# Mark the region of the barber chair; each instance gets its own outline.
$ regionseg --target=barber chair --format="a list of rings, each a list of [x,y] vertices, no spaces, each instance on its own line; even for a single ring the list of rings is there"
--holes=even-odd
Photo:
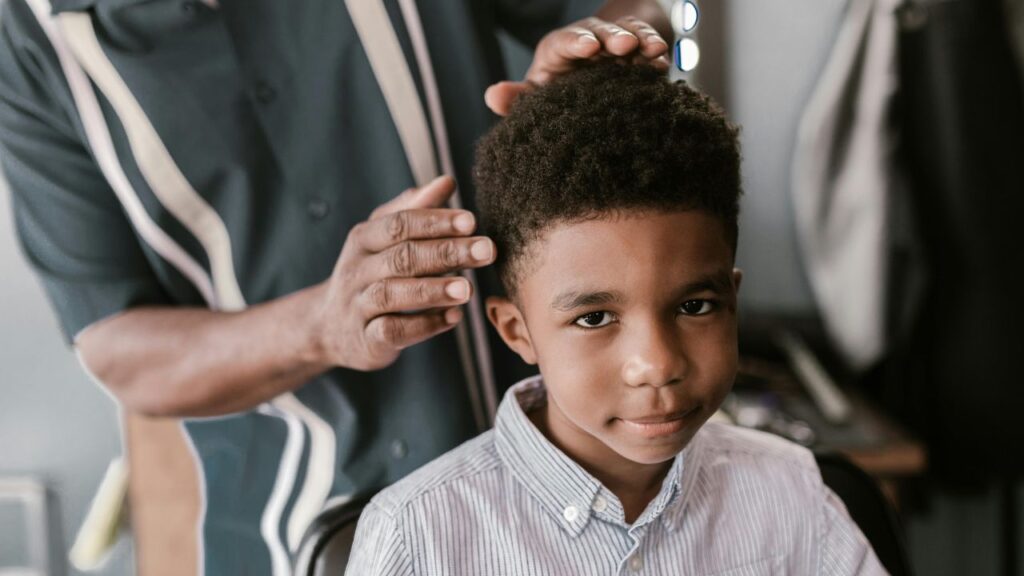
[[[844,503],[853,519],[869,541],[882,564],[892,576],[911,576],[911,571],[902,534],[895,512],[873,478],[842,455],[831,452],[824,452],[814,454],[824,482]]]
[[[293,576],[343,576],[349,558],[356,529],[357,521],[364,508],[372,497],[372,494],[334,506],[321,513],[306,531],[297,553],[293,572]]]
[[[833,453],[820,453],[815,455],[824,481],[846,505],[853,519],[865,534],[882,563],[892,576],[909,576],[911,572],[895,513],[873,479],[844,457]],[[308,530],[299,549],[293,574],[297,576],[342,576],[351,551],[358,518],[371,496],[338,505],[322,513]]]

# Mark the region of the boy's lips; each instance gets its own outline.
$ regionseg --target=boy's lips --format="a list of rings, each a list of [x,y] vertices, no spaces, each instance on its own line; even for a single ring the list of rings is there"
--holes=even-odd
[[[656,414],[633,418],[620,418],[620,420],[628,429],[638,433],[643,436],[650,438],[674,434],[682,430],[686,424],[686,417],[695,412],[697,408],[661,414]]]

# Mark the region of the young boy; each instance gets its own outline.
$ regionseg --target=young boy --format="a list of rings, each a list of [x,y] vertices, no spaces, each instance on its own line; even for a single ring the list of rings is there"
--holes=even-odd
[[[810,452],[771,435],[707,422],[729,392],[737,370],[736,295],[742,274],[734,269],[740,184],[737,133],[710,99],[645,67],[596,64],[523,97],[513,110],[478,146],[476,181],[483,224],[499,249],[498,268],[509,298],[487,300],[488,316],[504,341],[541,374],[511,387],[501,404],[494,429],[439,458],[376,496],[361,517],[348,571],[350,575],[652,575],[879,574],[885,571],[838,499],[824,485]]]

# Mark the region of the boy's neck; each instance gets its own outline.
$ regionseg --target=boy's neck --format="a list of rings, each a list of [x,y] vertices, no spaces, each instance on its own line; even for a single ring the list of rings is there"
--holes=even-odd
[[[626,524],[632,524],[658,494],[666,476],[673,464],[673,460],[655,464],[642,464],[626,459],[595,438],[584,433],[568,421],[549,400],[542,406],[528,413],[529,419],[547,439],[591,474],[619,499],[623,507]]]

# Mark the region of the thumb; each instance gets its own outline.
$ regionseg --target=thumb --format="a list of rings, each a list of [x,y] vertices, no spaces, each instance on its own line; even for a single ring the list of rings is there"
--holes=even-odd
[[[485,102],[490,109],[496,114],[500,116],[506,116],[515,100],[522,94],[534,88],[531,83],[524,81],[517,82],[509,81],[503,81],[492,85],[487,89],[484,96]]]
[[[451,176],[442,175],[421,187],[415,187],[407,189],[391,200],[377,207],[371,214],[369,219],[375,219],[390,214],[412,209],[435,208],[444,206],[455,189],[455,181]]]

